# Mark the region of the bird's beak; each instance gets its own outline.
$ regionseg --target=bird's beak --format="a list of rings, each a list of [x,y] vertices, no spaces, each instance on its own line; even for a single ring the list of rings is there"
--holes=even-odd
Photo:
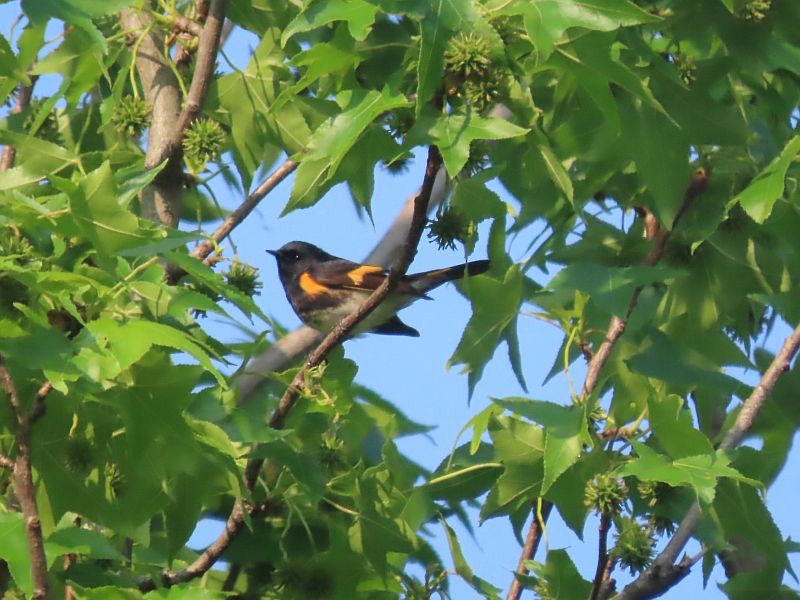
[[[277,259],[278,255],[278,251],[276,250],[271,250],[267,249],[266,252],[276,257]]]

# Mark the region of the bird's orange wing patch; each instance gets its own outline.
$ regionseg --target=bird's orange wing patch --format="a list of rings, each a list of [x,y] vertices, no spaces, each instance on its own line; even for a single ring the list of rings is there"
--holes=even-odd
[[[347,277],[352,281],[354,285],[359,286],[363,283],[365,277],[371,274],[380,274],[384,273],[383,267],[364,265],[348,272]]]
[[[298,282],[301,289],[310,297],[315,297],[321,294],[327,293],[328,289],[325,285],[321,284],[315,280],[306,272],[303,272],[299,278]]]

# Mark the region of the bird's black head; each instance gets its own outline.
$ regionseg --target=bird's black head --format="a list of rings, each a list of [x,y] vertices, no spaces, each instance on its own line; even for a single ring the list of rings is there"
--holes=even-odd
[[[278,265],[278,271],[281,282],[285,284],[309,269],[314,263],[335,260],[336,258],[316,246],[312,244],[300,241],[293,241],[284,245],[277,250],[268,250],[266,251],[276,257]]]

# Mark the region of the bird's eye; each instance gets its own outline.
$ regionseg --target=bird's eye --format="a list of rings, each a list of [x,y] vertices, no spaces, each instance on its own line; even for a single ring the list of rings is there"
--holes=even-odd
[[[300,255],[296,252],[292,254],[292,259],[294,260],[298,260],[300,259]]]

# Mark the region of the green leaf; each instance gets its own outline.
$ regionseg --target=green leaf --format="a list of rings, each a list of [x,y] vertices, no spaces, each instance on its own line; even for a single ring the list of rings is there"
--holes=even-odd
[[[354,551],[362,553],[381,575],[387,572],[387,554],[391,552],[412,552],[417,543],[416,535],[402,519],[392,517],[386,514],[387,508],[378,490],[378,482],[372,477],[366,476],[356,481],[356,500],[359,516],[348,532],[351,547]]]
[[[16,585],[27,595],[32,595],[33,587],[25,528],[22,513],[8,513],[0,512],[0,539],[4,540],[0,546],[0,558],[5,560]]]
[[[285,214],[298,208],[305,208],[314,204],[319,198],[320,191],[325,183],[333,177],[340,163],[362,134],[377,116],[389,110],[410,105],[402,94],[394,94],[386,87],[380,92],[373,90],[368,91],[361,89],[342,92],[337,99],[342,107],[342,111],[318,127],[309,141],[307,151],[301,159],[290,198],[282,213]]]
[[[547,138],[539,130],[535,130],[536,146],[541,154],[548,173],[555,184],[562,192],[567,200],[572,204],[574,203],[574,192],[572,183],[566,169],[553,151]]]
[[[687,486],[694,490],[698,500],[702,503],[708,505],[714,500],[718,478],[724,477],[759,487],[760,483],[745,476],[730,466],[731,461],[725,452],[720,450],[710,453],[671,460],[641,443],[632,441],[632,445],[637,457],[622,467],[618,474],[623,477],[632,475],[643,481],[660,481],[672,486]]]
[[[469,585],[487,599],[499,599],[500,589],[494,587],[486,581],[475,575],[464,557],[457,537],[451,527],[442,519],[439,520],[445,532],[456,573]]]
[[[594,478],[597,474],[607,472],[611,464],[608,455],[600,448],[596,448],[592,451],[583,454],[578,461],[560,476],[547,493],[547,499],[555,505],[564,521],[580,539],[583,539],[583,532],[589,509],[584,503],[584,495],[587,482]]]
[[[760,585],[768,586],[771,582],[773,586],[780,586],[786,568],[790,566],[784,544],[782,535],[769,511],[755,489],[749,486],[744,486],[735,481],[723,479],[719,483],[713,506],[726,540],[733,547],[728,550],[727,559],[742,563],[758,569],[760,575]]]
[[[562,40],[565,32],[575,26],[591,30],[610,31],[620,27],[655,22],[658,18],[626,0],[532,0],[514,0],[502,8],[501,14],[522,14],[527,34],[538,50],[538,62],[543,63],[549,57],[557,43]]]
[[[344,75],[357,67],[361,59],[355,47],[353,40],[343,28],[337,28],[332,39],[329,43],[315,44],[308,49],[293,56],[290,64],[295,67],[303,67],[302,75],[296,84],[286,89],[270,109],[274,110],[284,102],[288,101],[296,94],[322,77],[338,74]]]
[[[506,469],[493,486],[481,509],[480,517],[481,521],[504,514],[512,514],[524,507],[529,507],[532,500],[540,494],[544,473],[544,465],[543,460],[546,436],[543,429],[537,426],[518,419],[505,416],[493,420],[490,429],[490,433],[495,449],[495,454]],[[491,405],[497,410],[500,406]]]
[[[123,8],[133,4],[134,0],[111,0],[107,2],[96,0],[22,0],[22,6],[23,10],[33,23],[45,23],[52,17],[82,28],[105,53],[109,50],[102,32],[93,24],[92,19],[117,12]]]
[[[683,405],[683,399],[675,394],[662,398],[649,398],[648,403],[649,411],[648,416],[653,432],[662,448],[674,459],[701,454],[707,454],[713,451],[712,444],[704,434],[694,427],[690,413]]]
[[[469,30],[470,26],[478,17],[473,0],[432,0],[428,5],[428,11],[420,20],[421,36],[419,58],[417,64],[416,115],[420,114],[442,84],[444,69],[444,56],[448,41],[455,31]]]
[[[770,215],[776,201],[784,195],[785,181],[788,168],[800,153],[800,135],[796,135],[789,141],[781,151],[755,178],[743,191],[732,200],[731,204],[738,202],[751,218],[758,223],[763,223]]]
[[[118,256],[129,257],[164,255],[170,251],[187,246],[190,242],[202,240],[205,237],[201,234],[196,232],[186,232],[175,229],[158,231],[162,234],[163,238],[144,245],[122,249],[116,253]]]
[[[286,441],[278,440],[273,442],[262,444],[250,456],[261,456],[269,458],[271,462],[284,466],[290,471],[299,485],[307,495],[310,502],[314,504],[318,503],[322,497],[326,487],[327,479],[321,464],[316,459],[309,455],[293,449]]]
[[[620,103],[622,132],[625,150],[638,167],[639,176],[652,198],[654,211],[660,223],[670,226],[681,203],[690,176],[689,155],[689,145],[683,133],[672,120],[661,112],[639,101]],[[652,143],[655,138],[659,143]]]
[[[0,191],[6,190],[38,182],[49,176],[59,172],[68,166],[77,162],[77,156],[65,148],[54,143],[31,136],[14,132],[4,128],[0,127],[0,143],[13,146],[17,151],[18,157],[16,162],[17,166],[0,173]]]
[[[190,584],[175,585],[167,589],[159,589],[148,593],[143,597],[147,600],[223,600],[230,597],[230,593],[221,591],[216,591]]]
[[[503,282],[487,277],[472,277],[463,284],[472,299],[473,314],[453,354],[448,362],[448,366],[464,364],[463,372],[468,372],[469,394],[471,394],[485,367],[494,354],[498,344],[505,337],[507,328],[515,326],[518,309],[522,301],[522,287],[523,277],[516,265],[508,271]]]
[[[0,36],[0,97],[5,98],[13,91],[15,87],[20,81],[29,82],[29,78],[24,68],[20,66],[20,62],[14,52],[7,40],[4,36]]]
[[[642,352],[625,361],[629,368],[638,373],[692,389],[703,385],[732,394],[742,394],[747,387],[731,376],[722,372],[722,364],[715,370],[711,368],[707,359],[677,346],[664,334],[657,330],[650,330],[651,344]]]
[[[107,160],[96,170],[91,172],[83,178],[77,188],[58,183],[70,197],[70,209],[76,223],[84,235],[92,244],[96,250],[100,261],[108,270],[113,270],[115,262],[114,258],[119,250],[143,245],[151,239],[151,235],[140,228],[138,218],[131,212],[121,206],[117,198],[117,189],[110,164]]]
[[[363,0],[319,0],[312,4],[291,21],[283,31],[281,38],[281,46],[285,46],[289,38],[296,34],[308,31],[336,21],[346,21],[353,38],[359,41],[363,41],[369,33],[379,8]]]
[[[45,545],[50,564],[58,557],[70,553],[85,555],[94,559],[121,560],[123,556],[118,549],[114,547],[108,539],[97,531],[76,527],[69,527],[62,529],[58,529],[48,536]]]
[[[257,305],[252,297],[246,295],[227,283],[224,279],[203,262],[181,252],[172,251],[165,253],[166,258],[183,270],[198,283],[210,289],[233,304],[247,316],[255,314],[266,322],[270,322],[270,320]]]
[[[114,176],[117,186],[117,201],[120,206],[127,207],[131,201],[138,197],[141,191],[151,183],[167,165],[168,161],[165,159],[161,164],[149,169],[145,169],[143,165],[137,164],[124,169],[114,170]]]
[[[470,453],[475,455],[481,443],[482,438],[488,427],[491,420],[496,416],[502,412],[502,408],[490,404],[483,410],[478,413],[469,420],[459,432],[456,438],[460,439],[461,435],[472,426],[473,432],[470,444]]]
[[[124,370],[138,361],[154,346],[160,346],[186,353],[195,358],[217,381],[224,388],[228,387],[225,378],[211,362],[208,352],[201,347],[197,341],[184,332],[164,324],[135,319],[121,322],[108,318],[102,318],[90,322],[86,327],[95,337],[110,345],[111,352]]]
[[[496,462],[471,465],[431,479],[420,487],[427,491],[431,497],[438,499],[446,499],[452,501],[458,501],[476,497],[488,489],[503,471],[503,464]]]
[[[77,600],[141,600],[146,596],[141,592],[135,589],[107,585],[103,585],[95,587],[85,587],[72,583],[73,589],[76,593]],[[146,595],[150,598],[150,594]]]
[[[483,117],[475,115],[447,114],[437,117],[427,115],[418,119],[408,136],[408,143],[412,145],[427,144],[434,144],[438,147],[449,175],[454,178],[459,174],[469,158],[470,143],[474,140],[497,140],[511,138],[526,134],[529,130],[515,125],[505,119],[492,117]]]
[[[576,405],[564,406],[544,401],[515,398],[498,399],[492,398],[493,402],[519,415],[524,416],[542,425],[546,433],[544,451],[544,471],[541,491],[542,495],[546,494],[551,485],[572,465],[576,462],[581,453],[583,444],[591,444],[587,428],[586,418],[583,408]]]
[[[592,301],[608,313],[619,316],[625,316],[633,291],[638,287],[671,280],[682,274],[680,270],[660,265],[649,267],[610,267],[597,263],[573,262],[554,276],[547,288],[572,295],[573,290],[578,290],[591,296]]]
[[[591,583],[583,579],[565,549],[548,550],[546,564],[535,563],[531,565],[535,574],[547,581],[547,588],[554,598],[561,600],[583,600],[590,596]]]

